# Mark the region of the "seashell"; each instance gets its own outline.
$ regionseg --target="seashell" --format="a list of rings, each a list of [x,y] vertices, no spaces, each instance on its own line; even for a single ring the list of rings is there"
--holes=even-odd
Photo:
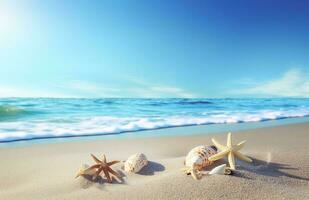
[[[139,172],[142,168],[146,166],[148,163],[147,157],[142,153],[137,153],[135,154],[130,156],[124,164],[124,170],[127,172],[131,172],[135,173]]]
[[[213,162],[208,160],[209,157],[216,154],[217,152],[217,150],[215,146],[208,146],[203,145],[193,148],[187,155],[185,161],[185,166],[191,168],[198,169],[196,170],[201,170],[207,166],[211,165]]]
[[[220,175],[224,175],[226,171],[226,164],[221,164],[223,165],[220,165],[212,169],[208,174],[211,175],[215,175],[216,174]]]
[[[207,166],[211,165],[213,162],[208,160],[209,157],[216,154],[217,152],[217,148],[214,146],[210,146],[200,145],[202,146],[198,146],[189,151],[189,152],[186,157],[185,162],[185,170],[184,170],[188,175],[191,174],[194,179],[200,179],[202,175],[200,172],[201,170]]]
[[[228,168],[225,168],[225,173],[223,174],[228,175],[233,175],[234,173],[234,171],[230,168],[226,167]]]
[[[86,164],[82,164],[81,168],[79,170],[78,175],[77,173],[76,178],[80,176],[88,175],[91,176],[95,174],[96,173],[96,169],[89,169],[90,166]]]

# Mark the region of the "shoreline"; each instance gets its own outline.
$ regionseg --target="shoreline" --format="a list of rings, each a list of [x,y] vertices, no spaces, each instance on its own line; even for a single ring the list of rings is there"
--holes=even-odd
[[[191,176],[184,175],[180,170],[183,166],[183,160],[190,149],[201,144],[212,144],[210,139],[214,137],[221,143],[226,143],[226,131],[219,134],[202,134],[156,137],[116,138],[107,140],[63,142],[25,146],[21,146],[17,148],[0,148],[0,158],[6,162],[1,163],[0,178],[0,198],[4,200],[33,199],[83,199],[87,198],[94,199],[98,197],[112,199],[238,199],[309,199],[309,193],[307,189],[309,185],[309,162],[308,157],[309,123],[294,124],[252,129],[232,132],[235,143],[245,139],[247,143],[241,152],[251,157],[254,161],[252,165],[242,162],[237,162],[237,173],[232,176],[208,176],[199,181],[193,180]],[[87,181],[82,178],[73,179],[82,163],[92,164],[90,152],[100,157],[104,152],[109,160],[124,160],[130,155],[138,152],[144,152],[150,161],[149,166],[140,174],[126,174],[121,169],[121,165],[113,167],[124,175],[122,183],[109,184],[105,182],[100,183]]]
[[[165,127],[153,129],[149,129],[132,131],[125,131],[118,133],[87,134],[81,135],[48,136],[44,137],[29,138],[17,139],[6,141],[0,141],[0,148],[29,145],[34,145],[42,143],[47,144],[51,144],[61,142],[89,141],[98,140],[113,139],[128,138],[151,137],[177,136],[188,135],[213,134],[230,131],[240,131],[253,129],[260,128],[280,126],[285,125],[306,123],[309,122],[309,117],[295,117],[291,118],[277,119],[272,120],[268,120],[253,122],[243,122],[233,123],[213,124],[189,125],[180,126]]]

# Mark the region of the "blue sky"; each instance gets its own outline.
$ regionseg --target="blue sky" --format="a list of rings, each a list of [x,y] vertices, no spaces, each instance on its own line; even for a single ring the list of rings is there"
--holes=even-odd
[[[1,0],[0,5],[0,97],[16,96],[23,97],[177,97],[309,97],[309,1],[291,0],[248,0],[235,0],[209,1],[205,0],[153,1],[133,0],[127,1],[113,0],[109,1],[29,0],[20,1],[10,0]]]

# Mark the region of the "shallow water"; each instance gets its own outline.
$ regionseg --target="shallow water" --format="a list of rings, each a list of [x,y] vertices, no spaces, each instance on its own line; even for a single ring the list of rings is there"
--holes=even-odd
[[[4,98],[0,100],[0,142],[39,138],[68,137],[72,136],[104,134],[108,135],[134,131],[159,129],[171,127],[214,124],[232,124],[246,122],[255,122],[309,116],[309,99],[291,99],[287,98],[279,99],[66,99],[44,98]]]

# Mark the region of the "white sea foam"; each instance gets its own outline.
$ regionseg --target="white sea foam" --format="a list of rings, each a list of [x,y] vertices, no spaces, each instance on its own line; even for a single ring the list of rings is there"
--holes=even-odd
[[[67,120],[41,120],[23,121],[1,122],[0,127],[0,141],[9,141],[13,140],[37,138],[52,137],[74,136],[81,135],[104,134],[114,134],[131,131],[147,130],[170,127],[193,125],[214,124],[249,122],[256,122],[266,120],[270,120],[295,117],[309,116],[309,109],[295,111],[291,110],[280,111],[264,110],[255,113],[237,112],[223,112],[220,114],[215,114],[195,116],[178,116],[156,117],[115,117],[107,116],[83,117]]]

